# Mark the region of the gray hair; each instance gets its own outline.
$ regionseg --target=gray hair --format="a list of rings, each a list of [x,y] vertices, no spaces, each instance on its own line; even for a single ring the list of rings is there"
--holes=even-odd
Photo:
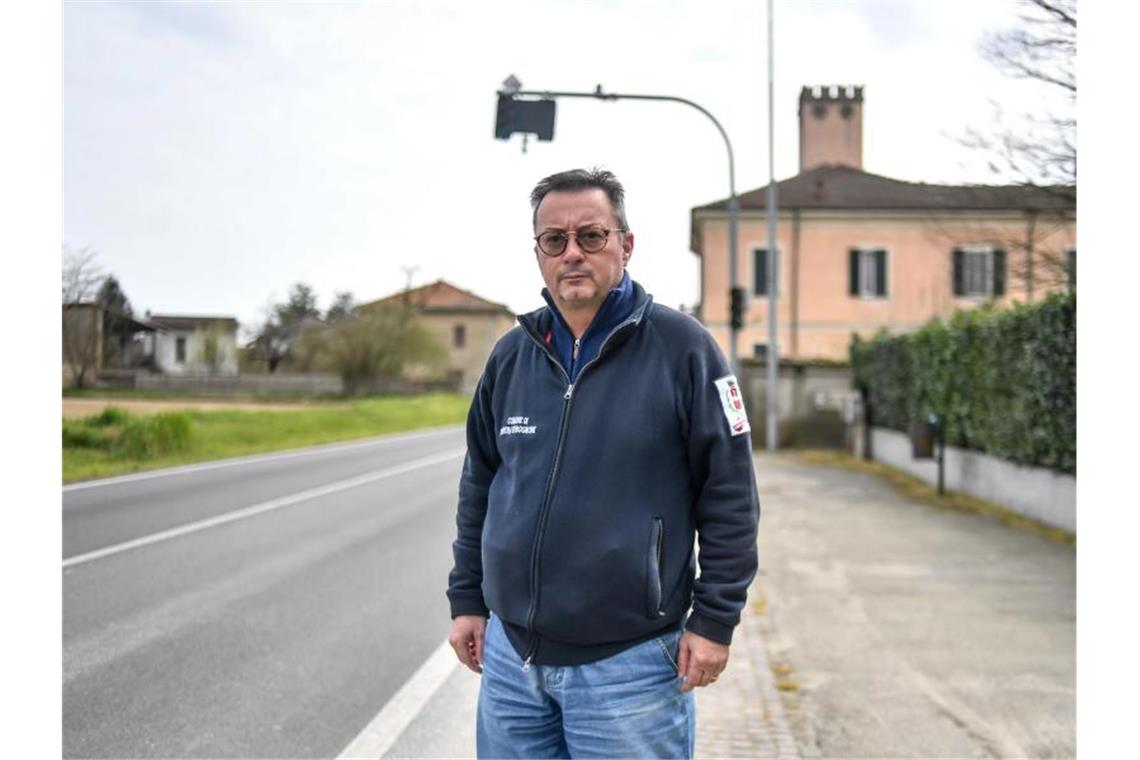
[[[624,188],[611,171],[595,168],[589,170],[575,169],[554,174],[542,179],[531,192],[530,200],[532,207],[532,226],[537,223],[537,211],[544,197],[551,192],[572,192],[597,188],[605,192],[613,209],[613,213],[621,231],[628,231],[629,227],[625,212],[624,201]]]

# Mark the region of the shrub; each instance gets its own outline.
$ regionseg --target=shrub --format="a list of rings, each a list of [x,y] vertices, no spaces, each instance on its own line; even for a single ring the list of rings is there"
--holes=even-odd
[[[126,410],[120,407],[111,406],[107,406],[97,415],[91,416],[84,419],[84,424],[91,427],[97,427],[120,426],[125,424],[130,416]]]
[[[62,430],[62,443],[64,448],[80,448],[107,449],[111,447],[112,437],[104,430],[81,423],[71,421],[64,419]]]
[[[1076,296],[1071,292],[1053,294],[1037,305],[1016,305],[1002,311],[989,307],[959,311],[946,323],[935,321],[909,336],[891,336],[881,333],[869,342],[854,338],[850,350],[854,381],[869,403],[872,424],[906,432],[915,418],[933,411],[943,420],[946,444],[982,451],[1016,463],[1076,473]]]
[[[191,437],[191,426],[189,417],[183,413],[164,413],[152,415],[128,418],[114,446],[116,453],[129,458],[146,459],[183,451],[188,448]]]

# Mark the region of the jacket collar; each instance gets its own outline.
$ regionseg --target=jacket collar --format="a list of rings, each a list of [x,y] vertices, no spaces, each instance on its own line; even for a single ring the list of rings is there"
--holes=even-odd
[[[623,316],[607,328],[610,330],[629,321],[638,325],[644,317],[653,299],[638,282],[634,281],[626,271],[621,284],[610,293],[584,335],[592,333],[599,322],[599,318],[610,302],[620,300],[614,295],[624,287],[628,287],[631,303],[627,315],[623,309]],[[551,344],[553,339],[554,321],[561,322],[560,328],[570,332],[552,302],[548,289],[543,288],[542,294],[548,305],[517,316],[518,323],[541,343]]]

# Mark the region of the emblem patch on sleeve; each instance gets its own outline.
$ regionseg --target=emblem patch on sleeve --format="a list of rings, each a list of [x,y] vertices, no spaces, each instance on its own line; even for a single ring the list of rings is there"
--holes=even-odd
[[[714,381],[719,395],[723,410],[733,436],[749,432],[750,428],[738,382],[734,375],[728,375]]]

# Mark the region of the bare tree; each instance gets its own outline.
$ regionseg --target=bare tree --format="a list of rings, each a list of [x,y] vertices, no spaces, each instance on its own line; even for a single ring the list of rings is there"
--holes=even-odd
[[[97,368],[101,350],[102,322],[98,306],[94,303],[97,292],[104,276],[96,262],[96,252],[89,247],[76,250],[65,245],[63,251],[62,290],[62,337],[63,357],[68,366],[75,386],[81,388],[86,387],[91,373]]]
[[[1007,227],[981,225],[975,230],[958,229],[955,234],[974,243],[988,243],[1008,253],[1008,280],[1019,283],[1030,301],[1037,291],[1075,286],[1075,260],[1065,239],[1075,220],[1077,160],[1076,73],[1075,63],[1077,22],[1075,0],[1020,0],[1017,27],[990,33],[980,45],[980,53],[1005,76],[1024,81],[1034,94],[1036,104],[1034,113],[1011,114],[995,101],[993,123],[988,129],[970,128],[959,141],[966,147],[984,153],[989,170],[1001,181],[1021,186],[1025,228],[1012,235]],[[991,193],[992,188],[978,188],[979,195]]]
[[[1038,111],[1011,117],[995,102],[995,126],[989,130],[969,129],[963,141],[966,145],[987,152],[989,169],[1001,178],[1022,184],[1049,190],[1075,202],[1077,165],[1076,132],[1076,105],[1077,85],[1075,64],[1077,21],[1075,0],[1021,0],[1020,26],[988,35],[980,48],[982,55],[1006,76],[1024,80],[1033,86],[1037,95]]]
[[[96,262],[97,252],[87,246],[77,250],[65,244],[63,249],[62,304],[88,302],[93,300],[104,278],[104,274]]]

